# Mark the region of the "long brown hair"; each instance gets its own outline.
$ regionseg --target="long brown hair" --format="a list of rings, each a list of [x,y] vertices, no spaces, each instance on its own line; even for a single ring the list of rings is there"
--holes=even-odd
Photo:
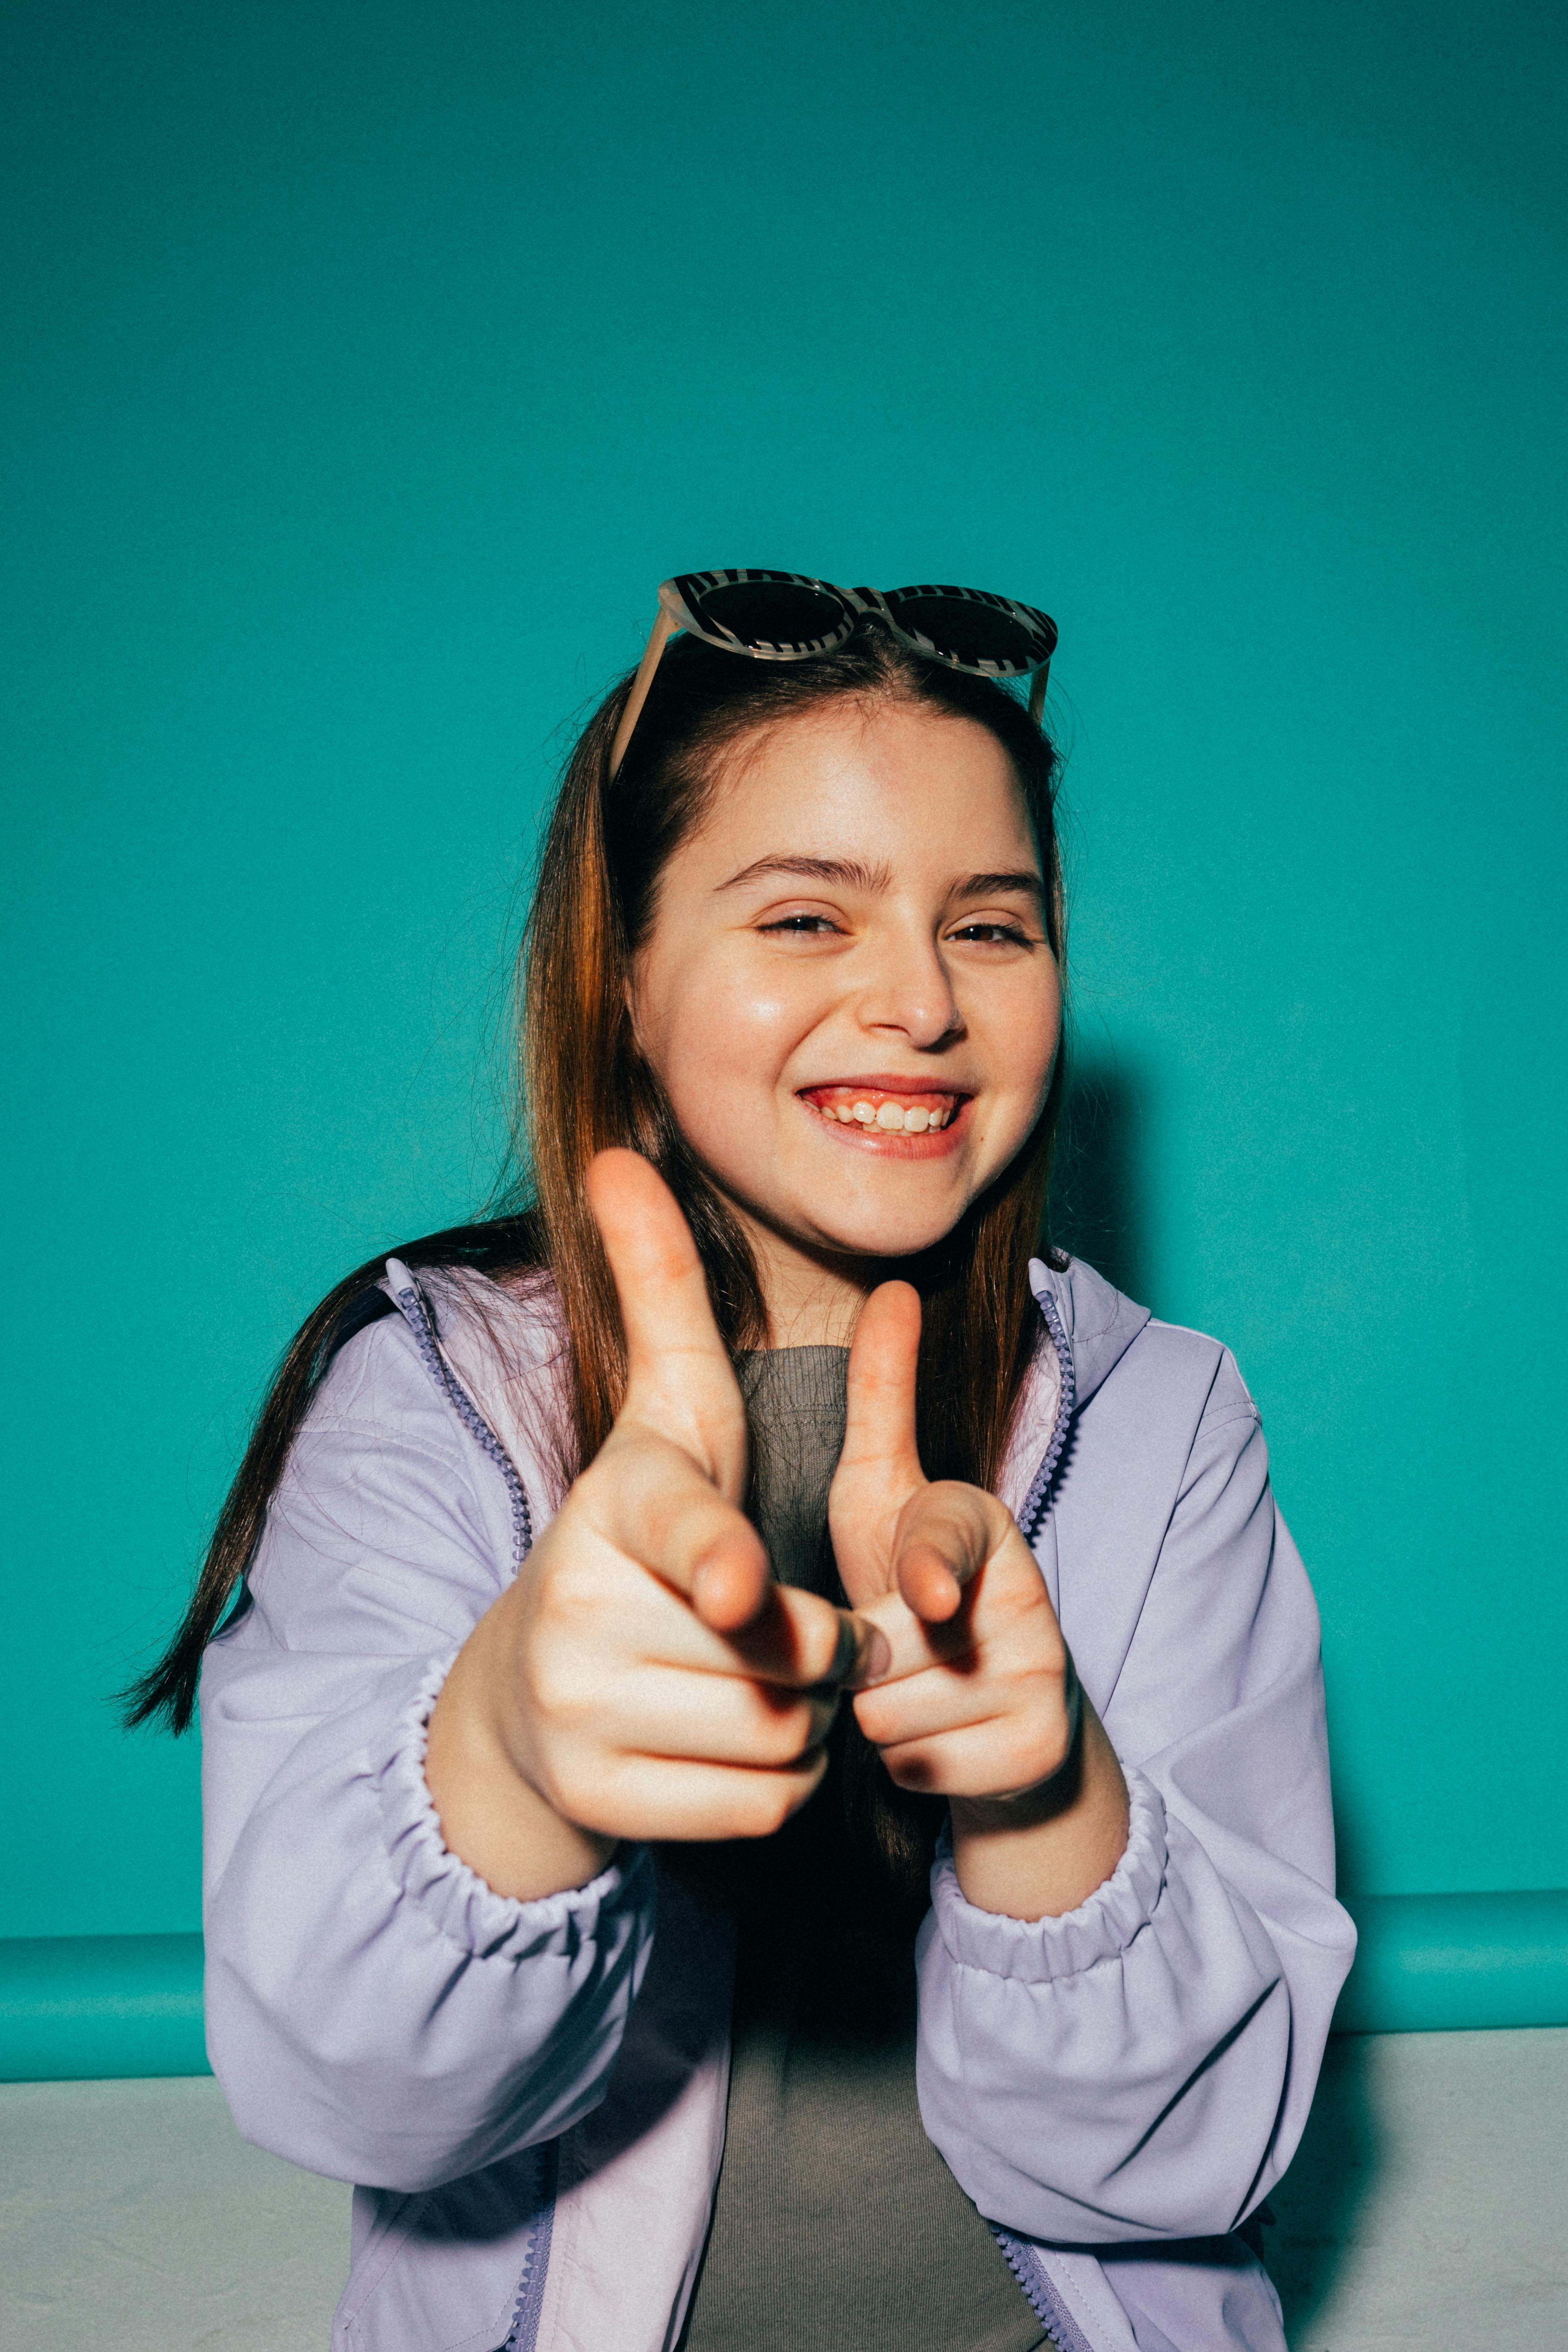
[[[522,1204],[405,1244],[396,1252],[411,1268],[455,1264],[499,1277],[547,1265],[559,1290],[571,1369],[559,1473],[567,1481],[605,1443],[625,1391],[625,1344],[612,1277],[584,1194],[584,1175],[595,1152],[616,1144],[637,1150],[658,1168],[679,1201],[702,1255],[718,1326],[731,1351],[764,1343],[768,1319],[752,1254],[738,1221],[689,1149],[631,1031],[627,981],[654,919],[659,875],[721,785],[725,759],[743,739],[840,699],[911,705],[984,725],[1008,753],[1041,852],[1048,943],[1064,961],[1064,909],[1052,798],[1058,762],[1055,746],[1006,689],[921,659],[869,620],[838,651],[794,665],[750,662],[680,636],[668,649],[618,775],[609,777],[610,748],[631,681],[624,678],[587,721],[568,761],[542,851],[521,959],[519,1087]],[[1040,1237],[1064,1073],[1059,1054],[1045,1105],[1022,1151],[938,1248],[896,1269],[918,1285],[925,1302],[917,1409],[921,1457],[930,1475],[994,1486],[1037,1330],[1024,1267]],[[392,1307],[380,1289],[384,1252],[342,1279],[305,1322],[288,1349],[218,1521],[190,1605],[164,1655],[126,1693],[129,1725],[159,1717],[182,1732],[193,1715],[202,1653],[230,1611],[246,1607],[245,1580],[290,1445],[333,1357],[347,1338]]]

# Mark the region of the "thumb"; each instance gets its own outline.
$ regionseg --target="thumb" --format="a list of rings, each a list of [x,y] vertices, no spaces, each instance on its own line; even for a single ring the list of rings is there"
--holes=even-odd
[[[679,1205],[652,1165],[634,1151],[614,1149],[598,1153],[587,1170],[586,1191],[615,1280],[626,1342],[628,1383],[616,1426],[630,1423],[654,1431],[687,1451],[731,1504],[738,1504],[745,1484],[746,1416],[731,1362],[714,1320],[700,1258]]]
[[[845,1442],[829,1496],[830,1529],[839,1571],[852,1602],[858,1605],[892,1588],[894,1534],[900,1511],[927,1484],[919,1456],[915,1427],[916,1381],[921,1315],[919,1295],[910,1284],[899,1280],[880,1285],[865,1302],[856,1331],[849,1360]]]

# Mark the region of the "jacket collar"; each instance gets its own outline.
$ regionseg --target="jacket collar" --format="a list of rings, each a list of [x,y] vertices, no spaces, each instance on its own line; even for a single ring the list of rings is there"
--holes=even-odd
[[[1054,1305],[1071,1349],[1078,1407],[1081,1408],[1099,1389],[1151,1318],[1151,1311],[1123,1296],[1086,1263],[1073,1258],[1059,1271],[1037,1257],[1028,1265],[1031,1287],[1037,1301],[1048,1294]]]
[[[1041,1346],[1021,1398],[996,1489],[1016,1515],[1027,1518],[1044,1500],[1073,1414],[1095,1394],[1152,1316],[1080,1260],[1059,1270],[1034,1258],[1028,1274],[1050,1343]],[[541,1373],[551,1373],[565,1352],[557,1297],[549,1275],[532,1275],[520,1292],[462,1268],[426,1268],[418,1281],[433,1314],[443,1352],[548,1513],[556,1500],[541,1430],[522,1426],[518,1404]],[[1071,1384],[1064,1383],[1058,1358],[1063,1339],[1070,1354]],[[396,1296],[389,1261],[389,1277],[379,1286]],[[399,1266],[404,1285],[412,1278]]]

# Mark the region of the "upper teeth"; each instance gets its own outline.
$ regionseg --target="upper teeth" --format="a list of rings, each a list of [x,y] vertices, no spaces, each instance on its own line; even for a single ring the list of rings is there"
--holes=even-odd
[[[955,1105],[950,1104],[933,1108],[921,1105],[901,1106],[892,1098],[885,1098],[878,1105],[862,1097],[851,1102],[823,1106],[825,1115],[846,1124],[858,1123],[867,1127],[875,1126],[888,1133],[904,1132],[917,1134],[945,1127],[953,1115]]]

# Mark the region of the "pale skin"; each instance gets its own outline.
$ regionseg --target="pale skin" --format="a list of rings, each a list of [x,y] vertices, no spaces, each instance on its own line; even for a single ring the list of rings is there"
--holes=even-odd
[[[588,1186],[618,1290],[628,1344],[628,1390],[613,1433],[456,1661],[430,1719],[426,1775],[447,1843],[499,1893],[527,1901],[586,1883],[624,1840],[712,1840],[771,1835],[811,1794],[826,1766],[823,1744],[837,1704],[849,1703],[897,1783],[949,1798],[958,1882],[977,1907],[1031,1920],[1072,1910],[1110,1876],[1127,1843],[1127,1790],[1114,1750],[1076,1679],[1038,1568],[1005,1506],[980,1488],[924,1478],[913,1433],[919,1295],[885,1270],[942,1240],[1027,1139],[1047,1086],[1059,1034],[1059,978],[1044,932],[1038,853],[1005,751],[979,724],[904,705],[838,705],[753,739],[727,767],[703,821],[669,859],[633,987],[635,1029],[689,1139],[752,1241],[775,1345],[851,1342],[847,1439],[828,1501],[831,1535],[850,1610],[773,1582],[763,1542],[740,1509],[747,1466],[745,1412],[683,1217],[655,1171],[628,1151],[601,1154]]]

